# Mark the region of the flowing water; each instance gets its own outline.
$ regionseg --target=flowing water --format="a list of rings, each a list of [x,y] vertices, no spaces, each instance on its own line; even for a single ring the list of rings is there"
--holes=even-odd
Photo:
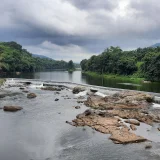
[[[4,75],[3,77],[14,78],[23,78],[34,79],[51,80],[67,82],[71,82],[88,84],[102,86],[116,88],[128,89],[135,90],[146,91],[151,92],[155,92],[160,93],[160,83],[155,83],[157,82],[152,83],[134,82],[136,81],[128,80],[121,80],[113,78],[105,78],[105,79],[101,77],[91,76],[84,75],[81,71],[70,72],[64,71],[52,71],[48,72],[43,72],[27,73],[23,73],[19,75],[13,74]]]
[[[0,132],[1,136],[0,141],[0,160],[152,160],[160,160],[160,143],[152,143],[152,148],[148,150],[145,150],[146,143],[134,144],[123,145],[119,144],[115,144],[110,140],[108,140],[109,135],[102,134],[98,132],[94,131],[86,126],[84,130],[82,127],[74,127],[69,125],[65,123],[66,120],[70,121],[74,119],[76,115],[87,109],[82,103],[81,105],[81,109],[77,110],[72,106],[79,105],[72,92],[67,90],[61,91],[61,94],[56,94],[51,91],[45,91],[38,89],[33,88],[29,88],[28,90],[37,94],[37,97],[34,99],[27,99],[26,94],[19,91],[19,88],[10,88],[7,90],[18,92],[22,94],[11,97],[7,97],[0,99],[0,107],[3,107],[5,105],[15,105],[22,106],[24,109],[21,111],[14,113],[10,113],[0,110]],[[61,96],[65,96],[67,95],[72,99],[65,99]],[[59,101],[55,102],[55,98],[59,98]]]

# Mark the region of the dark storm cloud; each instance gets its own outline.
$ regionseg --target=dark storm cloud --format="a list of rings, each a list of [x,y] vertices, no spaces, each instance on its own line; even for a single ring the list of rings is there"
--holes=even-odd
[[[72,59],[78,62],[83,58],[87,58],[93,54],[97,54],[101,52],[106,48],[110,46],[119,46],[125,49],[132,49],[132,48],[148,46],[160,41],[160,21],[159,17],[160,11],[160,7],[158,4],[158,0],[85,0],[34,0],[30,1],[26,0],[6,0],[1,2],[0,9],[0,41],[16,41],[26,47],[31,52],[38,54],[44,54],[55,59],[62,59],[67,60]]]

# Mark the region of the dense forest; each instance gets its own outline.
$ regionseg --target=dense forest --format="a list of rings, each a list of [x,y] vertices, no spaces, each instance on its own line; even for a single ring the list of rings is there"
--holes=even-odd
[[[125,75],[136,76],[134,77],[144,78],[147,80],[156,81],[160,81],[160,47],[155,47],[157,48],[152,47],[144,48],[139,48],[135,50],[129,51],[124,51],[118,47],[114,47],[110,46],[112,47],[106,49],[104,52],[99,55],[95,56],[95,55],[91,57],[91,58],[87,60],[87,59],[82,60],[80,64],[83,71],[86,71],[97,72],[101,74],[108,74]]]
[[[51,69],[67,69],[71,67],[70,65],[71,64],[64,61],[57,61],[52,59],[46,58],[35,57],[25,49],[23,49],[21,45],[16,43],[17,42],[0,42],[0,70],[4,72],[30,72],[42,70]]]

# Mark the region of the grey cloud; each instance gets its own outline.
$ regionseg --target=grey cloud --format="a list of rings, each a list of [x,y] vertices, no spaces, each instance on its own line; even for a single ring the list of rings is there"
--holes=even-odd
[[[65,0],[63,1],[67,1],[73,4],[74,5],[78,8],[83,10],[84,8],[84,10],[87,9],[85,10],[90,9],[105,9],[110,10],[116,7],[116,2],[115,2],[116,0],[114,2],[110,0]]]
[[[30,1],[26,0],[6,0],[1,2],[0,9],[0,41],[7,41],[14,40],[23,45],[30,51],[40,54],[46,54],[53,58],[57,57],[61,57],[57,55],[63,53],[63,55],[67,60],[76,57],[75,60],[78,61],[83,57],[93,54],[97,54],[103,51],[106,47],[113,46],[119,46],[125,49],[148,46],[160,41],[160,21],[159,17],[160,11],[160,7],[158,4],[158,0],[116,0],[37,0]],[[48,44],[53,47],[53,52],[42,46],[45,42],[49,42]]]

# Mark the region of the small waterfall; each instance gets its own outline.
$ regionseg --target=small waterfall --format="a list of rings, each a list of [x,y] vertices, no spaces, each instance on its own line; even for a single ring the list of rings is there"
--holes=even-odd
[[[155,96],[154,99],[154,103],[156,103],[160,104],[160,97]]]

